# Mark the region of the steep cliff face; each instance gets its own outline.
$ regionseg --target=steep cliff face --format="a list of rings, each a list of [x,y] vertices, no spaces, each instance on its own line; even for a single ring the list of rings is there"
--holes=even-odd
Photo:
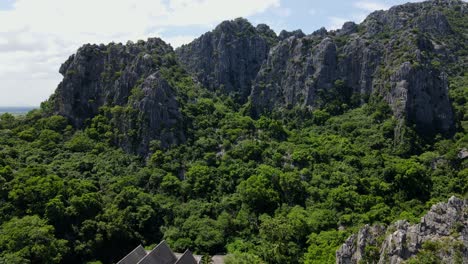
[[[416,125],[420,132],[433,135],[438,132],[449,134],[453,131],[454,117],[448,92],[450,86],[449,77],[464,71],[467,63],[467,27],[458,21],[467,21],[468,4],[458,0],[436,0],[419,3],[412,3],[394,7],[387,11],[375,11],[360,25],[347,21],[340,30],[328,32],[324,27],[307,36],[300,29],[292,32],[282,31],[278,37],[267,25],[261,24],[255,27],[244,19],[223,22],[212,31],[175,51],[161,40],[156,38],[136,43],[100,45],[86,45],[81,48],[62,65],[60,71],[64,77],[52,99],[54,111],[69,118],[76,127],[84,128],[103,106],[109,107],[120,106],[135,110],[140,124],[122,124],[122,133],[127,133],[129,128],[139,136],[130,143],[126,137],[117,141],[126,149],[137,149],[137,153],[144,153],[152,139],[161,139],[164,146],[184,141],[182,118],[177,100],[179,89],[168,84],[161,70],[184,67],[194,80],[214,93],[231,96],[239,103],[249,102],[254,117],[274,111],[293,107],[324,108],[337,114],[364,103],[371,97],[382,98],[390,105],[396,118]]]
[[[271,50],[270,54],[266,62],[262,67],[257,77],[253,86],[251,95],[252,105],[255,110],[254,114],[257,115],[265,110],[270,111],[280,106],[289,107],[298,105],[305,106],[319,104],[315,100],[317,92],[326,92],[334,87],[336,71],[337,56],[335,43],[329,38],[320,39],[320,37],[310,36],[299,38],[295,36],[291,36],[281,42]],[[311,48],[314,42],[318,42],[316,50]]]
[[[136,86],[138,82],[167,63],[164,56],[172,52],[172,48],[161,40],[154,38],[146,42],[130,43],[126,45],[119,44],[99,45],[84,45],[61,66],[60,71],[64,78],[57,88],[55,95],[55,108],[57,112],[71,119],[76,126],[81,127],[85,120],[97,114],[100,106],[107,105],[125,105],[132,89]]]
[[[365,40],[355,33],[357,26],[353,23],[346,23],[341,31],[330,33],[322,29],[306,37],[292,36],[282,41],[272,49],[266,62],[260,70],[252,89],[252,104],[255,115],[270,111],[276,108],[284,107],[301,106],[321,107],[338,97],[342,103],[349,103],[353,94],[370,95],[373,89],[373,77],[382,58],[382,46],[377,43]]]
[[[152,140],[159,140],[162,147],[178,144],[185,141],[185,136],[183,130],[183,126],[184,120],[178,100],[176,90],[164,79],[159,71],[157,71],[146,78],[141,85],[134,89],[127,106],[128,113],[118,117],[119,130],[126,136],[118,139],[117,143],[127,152],[143,155],[147,154]]]
[[[418,264],[422,254],[429,254],[442,263],[468,263],[468,201],[453,197],[446,203],[441,203],[434,205],[428,213],[421,219],[420,223],[412,225],[406,221],[402,220],[395,223],[386,228],[380,225],[371,226],[367,225],[356,234],[349,237],[336,253],[336,263],[340,264],[355,263],[387,263],[396,264],[411,260]]]
[[[161,140],[163,145],[168,145],[183,141],[183,132],[178,129],[181,125],[182,119],[176,97],[176,91],[163,78],[159,71],[176,63],[172,48],[161,40],[156,38],[136,43],[100,45],[84,45],[61,66],[60,72],[64,77],[52,98],[53,106],[55,112],[68,118],[77,128],[84,128],[99,112],[101,107],[120,107],[121,111],[111,111],[113,116],[108,118],[119,119],[118,128],[123,136],[116,139],[116,143],[127,151],[143,154],[148,152],[149,141],[157,139]]]
[[[414,3],[396,6],[385,12],[379,11],[372,14],[363,22],[362,26],[365,30],[362,38],[377,39],[384,53],[382,63],[379,67],[374,85],[374,90],[385,98],[392,108],[396,117],[401,119],[405,118],[412,123],[416,124],[420,131],[432,133],[439,132],[449,132],[453,129],[454,121],[453,113],[448,94],[448,72],[458,67],[452,64],[466,60],[466,55],[459,55],[458,51],[465,48],[463,44],[459,46],[454,43],[466,43],[466,31],[454,31],[448,17],[455,14],[462,17],[466,15],[468,5],[462,1],[450,0],[448,1],[429,1],[421,3]]]
[[[191,73],[206,87],[213,91],[233,95],[240,102],[245,102],[251,91],[251,82],[256,76],[261,65],[266,58],[270,47],[276,42],[276,34],[267,26],[262,24],[255,28],[247,21],[241,18],[231,21],[226,21],[217,26],[216,29],[203,35],[191,43],[176,50],[179,60],[186,68]]]
[[[453,44],[463,40],[466,44],[466,31],[454,31],[446,14],[465,16],[467,11],[467,4],[461,1],[431,1],[397,6],[387,11],[374,12],[360,26],[350,22],[346,23],[341,30],[329,32],[321,30],[303,38],[298,34],[283,38],[270,52],[266,62],[261,68],[254,82],[251,95],[253,112],[257,116],[281,107],[286,108],[297,105],[315,107],[320,107],[334,98],[345,104],[355,104],[357,97],[362,103],[370,96],[383,97],[390,105],[397,118],[415,124],[419,130],[431,134],[437,132],[450,133],[454,124],[453,114],[448,94],[449,84],[446,69],[455,63],[466,59],[466,55],[457,55],[457,51],[464,48]]]

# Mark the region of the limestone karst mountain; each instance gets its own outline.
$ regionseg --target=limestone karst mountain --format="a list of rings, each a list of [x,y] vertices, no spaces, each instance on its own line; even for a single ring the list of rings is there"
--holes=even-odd
[[[151,140],[158,140],[163,147],[185,141],[184,128],[190,125],[190,118],[184,115],[184,100],[205,90],[230,97],[237,102],[246,103],[253,117],[284,109],[298,107],[315,109],[324,108],[333,113],[358,106],[375,98],[381,98],[388,103],[395,117],[402,122],[415,125],[418,131],[428,135],[439,133],[450,135],[454,128],[454,114],[448,94],[450,76],[463,70],[467,63],[466,46],[466,27],[455,22],[456,18],[467,17],[467,3],[456,0],[436,0],[419,3],[411,3],[372,13],[359,25],[349,22],[344,24],[342,30],[328,31],[323,28],[307,36],[302,31],[288,32],[284,31],[278,36],[266,25],[253,26],[245,19],[226,21],[194,41],[175,50],[158,38],[136,43],[100,45],[86,45],[81,48],[63,64],[59,71],[65,76],[51,100],[53,111],[71,119],[74,126],[83,127],[105,107],[122,106],[121,113],[107,113],[116,119],[117,127],[125,136],[115,140],[116,144],[123,147],[126,151],[143,154],[148,153]],[[181,78],[194,82],[198,88],[194,91],[184,90]],[[127,119],[121,116],[134,116],[133,120]]]
[[[242,18],[223,22],[212,31],[177,49],[156,38],[124,44],[84,45],[61,66],[63,79],[54,94],[37,109],[18,115],[0,113],[0,263],[16,264],[37,263],[97,264],[193,261],[192,257],[203,256],[204,261],[263,264],[303,263],[307,264],[350,263],[465,263],[467,254],[466,200],[468,192],[468,26],[467,2],[453,0],[434,0],[396,6],[388,10],[374,12],[361,24],[346,22],[340,30],[327,31],[324,27],[310,34],[298,30],[276,34],[265,24],[254,26]],[[151,253],[137,245],[154,246],[164,240],[176,254],[157,246]]]

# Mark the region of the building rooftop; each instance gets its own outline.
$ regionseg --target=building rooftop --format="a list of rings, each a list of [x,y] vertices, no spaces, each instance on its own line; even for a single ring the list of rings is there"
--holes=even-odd
[[[188,250],[185,251],[185,253],[181,254],[174,253],[166,242],[162,241],[152,250],[148,252],[140,245],[122,259],[116,264],[197,264],[201,263],[201,256],[194,257],[194,255]]]
[[[131,264],[138,263],[138,261],[139,261],[147,255],[147,253],[144,248],[140,245],[137,247],[116,264]]]

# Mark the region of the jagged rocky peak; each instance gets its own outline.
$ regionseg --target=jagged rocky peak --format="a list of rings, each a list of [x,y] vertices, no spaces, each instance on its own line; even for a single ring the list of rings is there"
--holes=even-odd
[[[138,114],[138,125],[128,120],[120,125],[122,133],[130,131],[137,137],[119,139],[118,144],[128,150],[132,149],[144,153],[152,139],[161,140],[161,145],[168,145],[183,141],[182,121],[177,100],[178,88],[170,86],[161,73],[174,66],[184,67],[196,82],[216,93],[230,96],[240,103],[249,103],[254,117],[284,108],[300,107],[315,108],[327,108],[338,113],[367,102],[368,98],[383,98],[390,106],[397,119],[415,124],[419,131],[430,134],[441,133],[450,134],[454,126],[454,116],[448,94],[450,70],[455,71],[460,68],[460,61],[467,61],[465,49],[467,28],[453,23],[453,16],[467,17],[468,3],[456,0],[436,0],[419,3],[412,3],[394,7],[386,11],[375,11],[360,25],[348,21],[340,30],[330,31],[322,28],[307,36],[300,30],[290,32],[282,31],[278,37],[265,23],[254,26],[243,18],[223,22],[213,30],[174,51],[171,46],[156,38],[135,43],[100,45],[84,45],[61,66],[60,71],[64,77],[50,101],[55,112],[69,118],[76,127],[82,128],[105,106],[110,107],[119,106],[132,109]],[[141,100],[130,102],[129,98]]]
[[[177,92],[175,88],[170,86],[160,73],[160,70],[176,64],[175,55],[172,47],[158,38],[151,38],[146,41],[129,42],[125,45],[112,43],[107,45],[84,45],[61,66],[60,72],[63,76],[63,80],[50,100],[56,113],[67,117],[76,128],[83,128],[90,124],[91,119],[102,112],[103,107],[115,109],[104,113],[115,125],[121,136],[115,138],[115,143],[128,152],[136,153],[144,155],[148,153],[149,144],[150,140],[160,140],[163,147],[180,142],[184,140],[183,132],[180,130],[182,119],[176,97]]]
[[[336,251],[336,264],[370,263],[382,263],[399,264],[411,259],[415,260],[418,264],[419,255],[424,253],[425,249],[439,260],[433,263],[468,263],[468,201],[453,197],[446,203],[440,203],[433,205],[429,212],[424,216],[418,224],[411,224],[404,220],[399,221],[387,227],[380,225],[371,226],[367,225],[356,234],[350,236],[342,246]]]
[[[324,37],[328,36],[328,32],[326,28],[325,27],[321,27],[321,28],[313,32],[311,35],[317,37]]]
[[[460,39],[465,39],[464,33],[455,32],[445,14],[451,12],[465,14],[468,5],[464,2],[452,0],[453,1],[429,1],[421,3],[413,3],[394,7],[387,11],[378,11],[373,13],[360,25],[350,22],[345,23],[340,30],[328,32],[323,28],[307,36],[298,36],[282,39],[270,52],[266,62],[260,70],[253,84],[251,97],[253,114],[258,115],[280,108],[287,108],[295,106],[320,107],[337,99],[343,104],[350,106],[366,102],[366,98],[376,96],[386,99],[397,118],[415,124],[419,131],[430,134],[441,132],[449,134],[455,125],[448,93],[448,75],[440,65],[449,66],[461,60],[454,55],[459,47],[445,43],[456,43]]]
[[[444,14],[443,9],[450,9],[454,10],[460,6],[462,12],[466,12],[466,3],[460,0],[433,0],[419,3],[409,3],[392,7],[387,11],[378,11],[374,12],[368,16],[362,25],[367,28],[366,33],[370,36],[376,35],[386,29],[397,30],[403,30],[406,28],[417,28],[425,32],[443,34],[452,33],[451,28],[446,16]]]
[[[292,36],[299,38],[301,38],[305,36],[305,35],[302,30],[298,29],[299,30],[290,31],[282,30],[278,36],[279,40],[283,40],[288,38]]]
[[[369,15],[369,17],[362,24],[367,27],[367,34],[372,35],[377,34],[386,27],[393,30],[400,30],[408,27],[417,28],[424,32],[440,34],[448,34],[453,32],[448,21],[444,13],[444,10],[455,10],[458,12],[467,12],[467,7],[466,3],[460,0],[434,0],[418,3],[409,3],[392,7],[387,11],[377,11]]]
[[[256,29],[258,33],[269,41],[269,44],[272,45],[276,44],[277,40],[277,36],[276,34],[268,25],[264,24],[258,24],[256,28]]]
[[[211,90],[224,94],[228,94],[232,95],[240,102],[245,102],[250,94],[252,80],[256,77],[258,71],[261,65],[266,58],[270,48],[277,40],[276,34],[267,26],[263,24],[255,27],[242,17],[231,21],[225,21],[218,25],[214,30],[203,35],[189,44],[183,46],[175,50],[182,65],[200,81],[200,83]]]
[[[337,34],[342,36],[345,35],[349,35],[357,32],[358,28],[358,25],[355,23],[351,21],[344,23],[342,27],[338,32]]]
[[[98,113],[98,109],[104,105],[125,105],[132,89],[138,81],[152,73],[167,63],[165,55],[174,52],[170,46],[158,38],[152,38],[147,41],[129,42],[125,45],[121,44],[95,45],[88,44],[83,46],[62,65],[60,69],[63,79],[53,96],[54,106],[57,113],[69,118],[75,126],[82,127],[85,121]]]

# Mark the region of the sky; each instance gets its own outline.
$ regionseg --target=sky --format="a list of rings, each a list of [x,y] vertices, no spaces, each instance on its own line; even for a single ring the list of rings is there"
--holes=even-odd
[[[152,37],[160,37],[174,47],[187,43],[204,33],[211,30],[222,21],[244,16],[254,24],[265,23],[278,33],[284,29],[289,30],[302,29],[307,35],[322,27],[329,29],[341,28],[342,24],[347,21],[361,22],[370,12],[377,10],[385,10],[394,5],[403,4],[409,0],[348,0],[344,1],[332,0],[321,1],[317,0],[0,0],[0,106],[37,106],[52,94],[63,77],[58,72],[60,65],[82,45],[88,43],[102,43],[135,41]]]

